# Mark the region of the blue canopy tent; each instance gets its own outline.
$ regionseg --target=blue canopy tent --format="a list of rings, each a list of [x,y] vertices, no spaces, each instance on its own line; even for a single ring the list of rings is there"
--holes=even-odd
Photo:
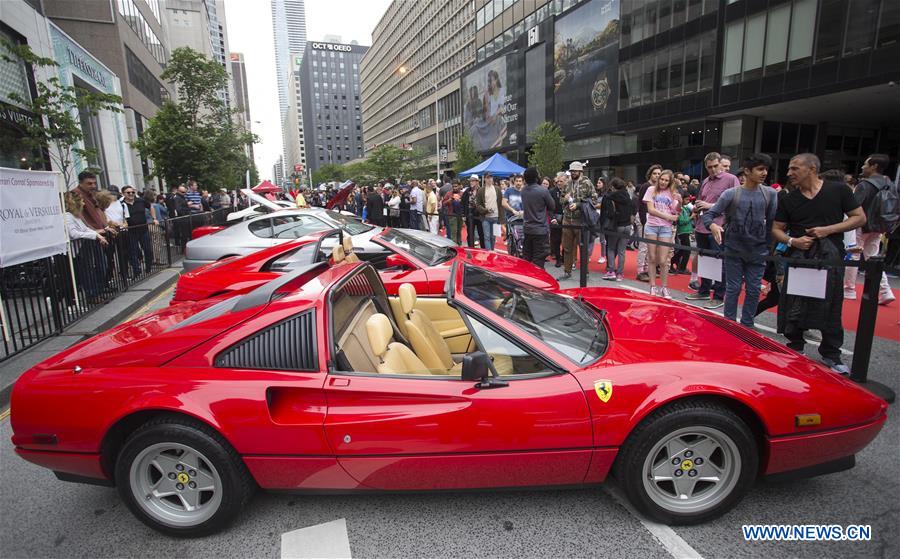
[[[501,154],[496,153],[488,159],[479,164],[474,167],[459,173],[459,177],[467,177],[476,174],[480,176],[486,173],[490,173],[495,177],[508,177],[513,174],[521,174],[526,169],[512,162]]]

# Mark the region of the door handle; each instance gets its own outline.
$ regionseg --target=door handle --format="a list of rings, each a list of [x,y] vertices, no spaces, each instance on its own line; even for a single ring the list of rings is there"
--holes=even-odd
[[[345,387],[350,385],[350,379],[346,378],[331,378],[329,382],[329,386],[336,387]]]

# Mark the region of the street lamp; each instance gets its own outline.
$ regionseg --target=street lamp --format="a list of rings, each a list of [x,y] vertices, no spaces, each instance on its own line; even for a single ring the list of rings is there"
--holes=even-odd
[[[435,113],[434,117],[435,121],[435,133],[436,149],[435,153],[436,163],[436,179],[439,184],[440,182],[440,152],[439,131],[438,102],[438,86],[428,78],[421,74],[420,77],[433,87],[435,95]],[[402,76],[412,71],[403,65],[398,68],[398,73]]]

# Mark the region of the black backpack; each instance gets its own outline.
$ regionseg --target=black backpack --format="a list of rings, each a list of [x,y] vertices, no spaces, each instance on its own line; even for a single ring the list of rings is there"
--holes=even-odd
[[[872,232],[892,234],[900,224],[900,195],[898,195],[898,187],[885,177],[881,176],[875,176],[860,181],[860,186],[865,183],[875,190],[874,195],[867,197],[866,205],[863,209],[867,218],[866,229]]]

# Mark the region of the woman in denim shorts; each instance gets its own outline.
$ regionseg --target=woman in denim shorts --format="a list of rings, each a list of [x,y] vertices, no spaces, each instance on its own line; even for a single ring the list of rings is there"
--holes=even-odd
[[[673,170],[663,170],[660,175],[656,186],[648,189],[643,199],[643,203],[647,204],[647,220],[643,234],[646,239],[667,242],[671,242],[674,236],[674,225],[678,218],[682,201],[680,195],[672,188],[674,179]],[[648,270],[650,279],[651,295],[656,295],[671,299],[668,286],[670,247],[648,243]],[[656,286],[657,266],[661,277],[661,287]]]

